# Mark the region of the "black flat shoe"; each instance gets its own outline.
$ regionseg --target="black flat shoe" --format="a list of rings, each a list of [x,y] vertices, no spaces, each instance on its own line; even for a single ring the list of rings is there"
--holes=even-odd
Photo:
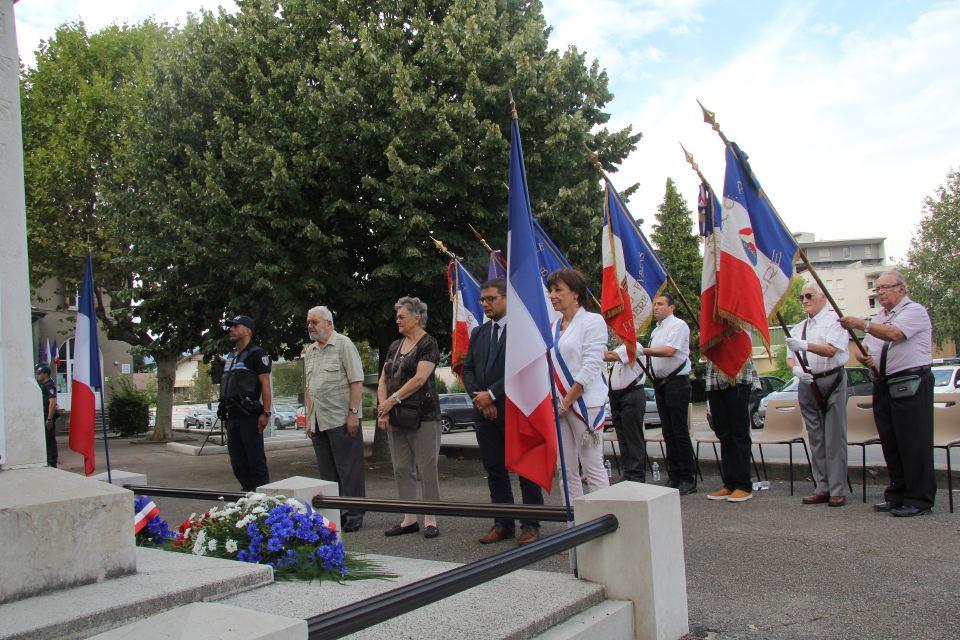
[[[911,505],[903,505],[890,510],[890,515],[897,517],[911,517],[931,514],[931,509],[927,508],[921,508]]]
[[[902,503],[893,503],[888,501],[884,501],[873,505],[874,510],[880,512],[889,512],[893,510],[902,506]]]
[[[439,529],[433,525],[429,525],[424,528],[424,538],[429,539],[439,537],[440,533]]]
[[[697,487],[696,483],[685,482],[681,482],[677,488],[681,496],[685,496],[697,492]]]
[[[362,523],[350,522],[352,523],[346,523],[342,524],[341,529],[342,532],[355,532],[360,530]]]
[[[419,524],[416,522],[410,525],[404,526],[400,524],[395,525],[384,533],[385,536],[392,537],[408,534],[416,533],[420,530]]]

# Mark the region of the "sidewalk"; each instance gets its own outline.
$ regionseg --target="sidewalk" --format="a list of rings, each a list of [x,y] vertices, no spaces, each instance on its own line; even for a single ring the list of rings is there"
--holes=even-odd
[[[800,505],[800,498],[812,489],[808,482],[798,481],[796,497],[790,497],[787,482],[773,480],[771,490],[759,492],[753,500],[739,505],[710,502],[703,495],[719,484],[716,477],[707,476],[698,493],[681,499],[692,637],[726,639],[875,638],[920,637],[930,639],[960,638],[957,586],[960,582],[960,515],[947,512],[945,492],[941,491],[933,515],[902,520],[871,511],[870,503],[881,499],[880,486],[869,486],[866,506],[855,495],[844,509]],[[465,563],[511,548],[512,541],[486,547],[475,542],[491,523],[462,518],[440,518],[441,537],[429,541],[418,535],[388,538],[382,535],[399,517],[393,513],[368,513],[362,531],[344,535],[349,550]],[[163,445],[110,440],[112,467],[146,473],[151,485],[237,490],[227,456],[184,456],[166,451]],[[490,499],[480,461],[440,455],[441,499],[453,501],[486,502]],[[317,476],[311,448],[267,452],[272,479],[295,475]],[[391,467],[388,463],[367,466],[367,495],[380,498],[397,498]],[[209,501],[157,499],[162,515],[175,527],[192,511],[202,511],[212,506]],[[530,569],[568,572],[568,559],[561,554],[535,564]],[[83,460],[63,446],[60,457],[70,471],[81,472]],[[563,524],[543,523],[544,535],[560,530]],[[546,503],[559,504],[561,492],[555,488]],[[102,471],[102,442],[98,446],[98,472]],[[473,432],[448,436],[469,440]]]

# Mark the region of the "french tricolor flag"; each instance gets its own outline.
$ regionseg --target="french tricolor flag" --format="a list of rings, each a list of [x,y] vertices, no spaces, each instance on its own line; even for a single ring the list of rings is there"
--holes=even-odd
[[[70,449],[84,456],[84,469],[87,476],[95,471],[94,441],[96,412],[96,391],[101,389],[102,383],[100,357],[94,301],[92,266],[92,259],[88,252],[85,274],[79,300],[74,345],[74,360],[71,393],[71,409],[68,444]]]
[[[463,363],[467,355],[472,331],[482,323],[484,316],[480,300],[480,285],[459,260],[453,259],[448,266],[448,283],[449,293],[453,306],[452,346],[451,367],[456,375],[460,376]]]
[[[510,329],[506,335],[505,381],[506,465],[508,469],[536,483],[550,492],[557,461],[558,447],[548,359],[548,351],[552,343],[537,243],[535,238],[523,159],[518,121],[514,112],[511,133],[511,150],[509,174],[507,263],[508,267],[507,289]]]

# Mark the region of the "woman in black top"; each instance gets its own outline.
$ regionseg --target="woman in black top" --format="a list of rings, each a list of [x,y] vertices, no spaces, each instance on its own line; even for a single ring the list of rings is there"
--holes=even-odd
[[[439,359],[438,342],[424,330],[427,320],[427,305],[414,297],[401,297],[395,305],[397,326],[402,338],[391,344],[382,370],[378,387],[378,427],[388,432],[389,444],[400,500],[417,500],[417,483],[416,474],[419,469],[421,499],[425,501],[439,501],[438,458],[440,439],[439,406],[435,383],[434,371]],[[416,514],[405,514],[401,522],[385,532],[386,536],[396,536],[420,531]],[[424,538],[434,538],[440,534],[435,515],[424,515]]]

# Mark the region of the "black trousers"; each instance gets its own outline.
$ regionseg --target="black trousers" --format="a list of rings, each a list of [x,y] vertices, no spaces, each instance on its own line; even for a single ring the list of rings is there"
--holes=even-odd
[[[262,433],[258,429],[258,416],[234,415],[230,414],[227,420],[228,451],[232,468],[235,476],[240,484],[243,491],[254,491],[258,486],[269,483],[269,477]]]
[[[933,461],[933,375],[929,370],[921,374],[921,383],[915,395],[909,398],[897,399],[890,397],[886,383],[881,381],[874,384],[873,395],[873,412],[883,452],[890,477],[890,483],[885,492],[885,498],[889,503],[910,505],[923,509],[930,508],[934,505],[936,489]]]
[[[362,429],[358,428],[357,434],[351,437],[345,425],[336,428],[319,431],[314,427],[312,441],[321,479],[338,483],[340,496],[365,497],[365,484],[364,455]],[[340,521],[344,525],[362,525],[364,510],[344,510]]]
[[[620,446],[624,480],[645,482],[646,443],[644,438],[643,423],[645,411],[646,399],[643,387],[638,386],[623,390],[610,390],[609,396],[613,424]]]
[[[721,456],[721,466],[725,489],[733,491],[739,489],[750,493],[752,488],[750,462],[751,456],[751,442],[749,413],[750,385],[738,384],[727,388],[708,391],[707,396],[712,418],[712,428],[720,442]]]
[[[46,423],[43,424],[44,429],[46,445],[47,466],[56,468],[58,461],[58,446],[56,438],[56,428],[47,429]]]
[[[691,396],[691,386],[689,378],[684,375],[678,375],[666,382],[655,386],[655,392],[666,448],[667,464],[670,480],[678,483],[683,482],[696,483],[694,455],[693,448],[689,432],[688,415]]]
[[[502,403],[497,403],[498,420],[490,421],[478,419],[475,424],[475,432],[488,482],[491,502],[495,504],[514,504],[514,499],[510,476],[505,464],[505,432],[504,409]],[[519,480],[523,505],[544,505],[542,490],[539,485],[519,475]],[[514,530],[515,524],[513,519],[499,517],[493,522],[509,530]],[[521,527],[539,527],[539,521],[522,518]]]

